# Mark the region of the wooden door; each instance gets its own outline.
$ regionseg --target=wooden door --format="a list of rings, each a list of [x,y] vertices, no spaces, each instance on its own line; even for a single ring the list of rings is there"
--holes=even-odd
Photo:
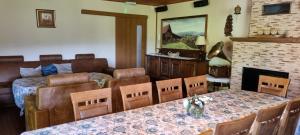
[[[116,19],[116,68],[120,69],[125,68],[144,67],[146,50],[147,25],[147,17],[145,16],[131,15],[128,15],[124,16],[117,16]],[[138,47],[138,40],[140,40],[140,47]],[[142,30],[138,33],[138,28]],[[139,36],[136,34],[140,33],[141,35]],[[140,62],[136,62],[138,61],[139,58]],[[137,37],[141,37],[141,39],[139,38]]]

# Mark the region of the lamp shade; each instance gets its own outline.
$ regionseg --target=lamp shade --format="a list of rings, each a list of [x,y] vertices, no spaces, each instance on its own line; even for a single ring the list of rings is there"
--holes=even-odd
[[[206,40],[204,36],[198,36],[196,41],[195,44],[196,45],[206,45]]]

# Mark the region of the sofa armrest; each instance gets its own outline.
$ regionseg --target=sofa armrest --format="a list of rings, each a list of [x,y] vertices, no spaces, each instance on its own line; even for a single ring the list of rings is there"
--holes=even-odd
[[[112,76],[113,76],[113,71],[114,73],[115,68],[111,67],[109,67],[105,69],[104,70],[103,72]]]
[[[49,111],[47,110],[38,110],[36,106],[36,97],[35,95],[25,96],[25,114],[26,128],[27,132],[29,130],[33,130],[50,126],[49,113]]]

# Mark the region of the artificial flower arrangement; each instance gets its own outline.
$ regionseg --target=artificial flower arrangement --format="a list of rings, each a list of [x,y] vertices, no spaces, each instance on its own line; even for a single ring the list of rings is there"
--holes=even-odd
[[[205,101],[208,102],[210,100],[212,100],[212,98],[204,96],[205,97],[201,97],[196,95],[190,98],[185,99],[183,103],[183,105],[187,112],[187,114],[191,116],[196,118],[200,118],[202,116],[204,111]]]

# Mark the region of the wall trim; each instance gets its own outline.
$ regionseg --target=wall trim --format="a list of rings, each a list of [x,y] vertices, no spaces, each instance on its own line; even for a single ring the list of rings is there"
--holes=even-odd
[[[131,14],[127,14],[112,12],[101,11],[93,10],[82,9],[81,12],[81,14],[96,15],[105,16],[120,17],[131,17],[140,18],[144,18],[148,19],[148,16],[146,15],[141,15]]]

